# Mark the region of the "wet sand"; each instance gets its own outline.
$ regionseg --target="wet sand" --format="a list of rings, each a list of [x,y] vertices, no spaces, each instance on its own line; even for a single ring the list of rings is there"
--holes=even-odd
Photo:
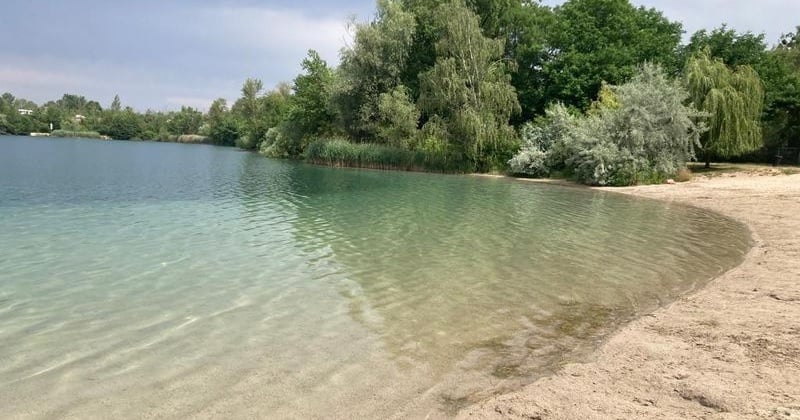
[[[699,178],[685,184],[616,188],[611,191],[632,195],[688,204],[715,211],[745,223],[751,229],[754,245],[742,264],[714,280],[702,289],[624,327],[612,336],[584,363],[566,365],[555,375],[543,378],[519,391],[495,397],[463,410],[459,418],[494,419],[627,419],[631,418],[682,419],[800,419],[800,175],[785,175],[779,170],[761,169]]]

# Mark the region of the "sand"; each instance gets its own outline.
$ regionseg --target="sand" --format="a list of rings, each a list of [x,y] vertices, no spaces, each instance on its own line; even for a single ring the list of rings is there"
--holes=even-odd
[[[745,223],[751,229],[754,245],[742,264],[719,277],[700,290],[625,326],[606,341],[587,362],[566,365],[555,375],[543,378],[519,391],[492,398],[462,411],[459,418],[496,419],[627,419],[634,418],[677,419],[800,419],[800,175],[784,175],[779,171],[764,169],[702,178],[683,184],[634,187],[612,190],[621,193],[689,204],[721,213]]]

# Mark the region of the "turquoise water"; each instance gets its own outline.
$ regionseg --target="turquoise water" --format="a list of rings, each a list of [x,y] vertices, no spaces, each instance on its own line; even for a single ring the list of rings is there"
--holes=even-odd
[[[593,191],[477,177],[332,169],[267,159],[232,149],[194,145],[0,137],[0,405],[6,418],[240,418],[244,417],[323,418],[448,417],[467,404],[526,383],[568,361],[582,358],[616,325],[665,303],[738,263],[749,245],[746,229],[738,223],[698,209]]]

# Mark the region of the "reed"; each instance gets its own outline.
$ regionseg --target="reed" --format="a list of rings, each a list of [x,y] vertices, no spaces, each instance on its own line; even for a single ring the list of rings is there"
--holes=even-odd
[[[465,171],[465,166],[462,161],[449,156],[417,150],[415,151],[371,143],[353,143],[340,139],[318,140],[309,144],[305,152],[306,161],[316,164],[339,167],[348,167],[378,169],[383,170],[394,170],[440,172],[456,173]]]

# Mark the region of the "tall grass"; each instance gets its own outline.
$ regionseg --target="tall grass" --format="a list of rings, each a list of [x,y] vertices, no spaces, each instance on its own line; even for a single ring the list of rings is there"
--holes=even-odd
[[[77,138],[81,138],[100,139],[104,137],[101,134],[95,131],[84,131],[62,130],[54,130],[50,133],[52,137]]]
[[[339,139],[333,140],[318,140],[309,144],[305,151],[305,160],[311,163],[339,167],[351,167],[387,170],[424,171],[439,172],[465,172],[464,164],[451,156],[420,151],[414,151],[376,144],[364,143],[353,143]]]

